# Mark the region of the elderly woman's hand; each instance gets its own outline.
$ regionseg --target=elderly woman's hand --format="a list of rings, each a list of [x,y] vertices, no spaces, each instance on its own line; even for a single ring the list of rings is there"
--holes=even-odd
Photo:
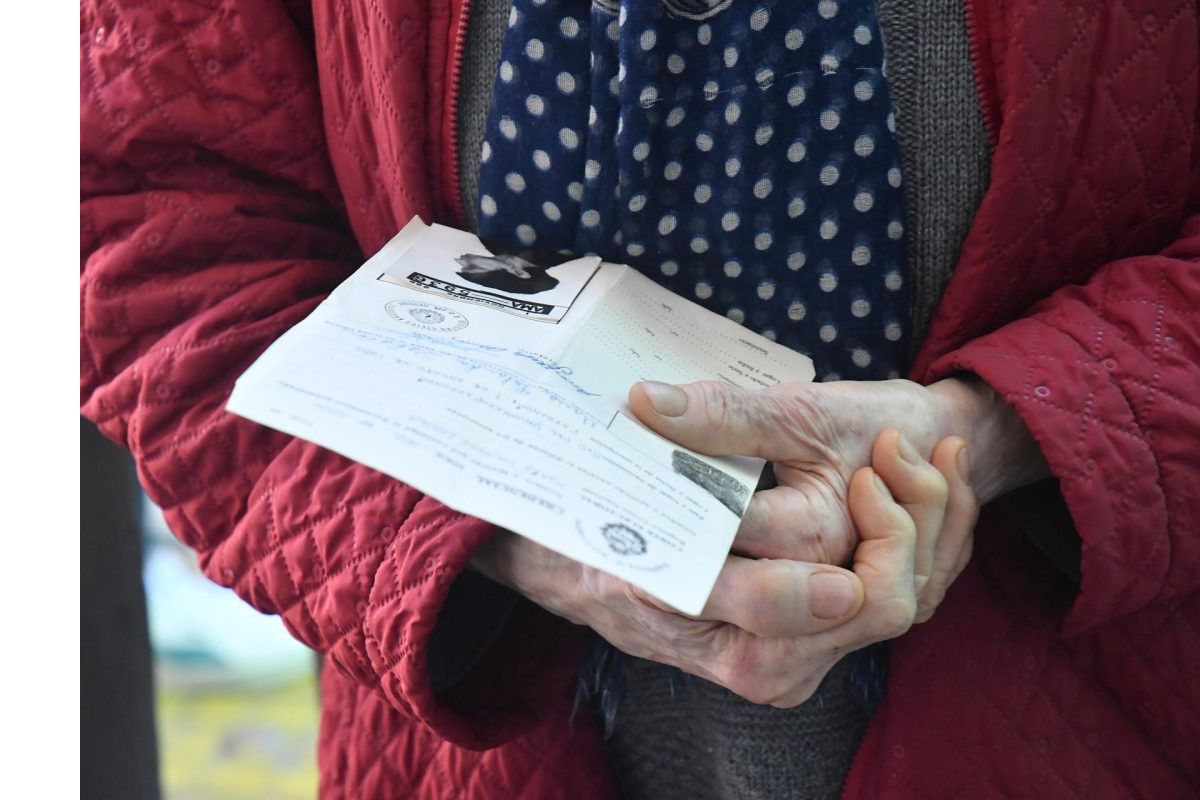
[[[877,436],[892,426],[903,434],[896,444],[910,461],[929,456],[937,443],[954,434],[971,442],[971,476],[975,492],[983,503],[1049,473],[1037,446],[1019,418],[987,385],[971,377],[948,379],[927,387],[906,380],[786,384],[754,392],[721,382],[701,382],[680,386],[649,382],[634,385],[628,399],[634,414],[651,429],[689,448],[706,454],[756,456],[772,461],[779,486],[757,493],[748,507],[735,542],[735,551],[751,556],[843,564],[855,548],[857,537],[847,502],[851,477],[870,462]]]
[[[477,555],[475,566],[553,612],[591,627],[623,652],[669,664],[722,685],[753,702],[791,708],[811,696],[828,670],[846,653],[902,633],[927,613],[967,558],[977,505],[966,476],[959,467],[965,443],[951,437],[934,448],[934,465],[902,456],[898,431],[886,431],[874,445],[873,466],[858,469],[847,482],[848,509],[861,540],[853,552],[852,571],[821,564],[729,556],[703,613],[695,618],[682,615],[620,580],[575,562],[512,534],[500,533]]]

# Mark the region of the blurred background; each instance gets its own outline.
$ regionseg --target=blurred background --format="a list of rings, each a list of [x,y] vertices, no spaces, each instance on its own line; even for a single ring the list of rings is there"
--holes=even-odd
[[[318,715],[317,657],[289,636],[278,618],[263,616],[200,574],[194,555],[172,537],[159,511],[141,492],[129,454],[102,437],[91,424],[81,419],[81,798],[98,798],[191,800],[195,798],[313,798],[317,787],[315,756]]]

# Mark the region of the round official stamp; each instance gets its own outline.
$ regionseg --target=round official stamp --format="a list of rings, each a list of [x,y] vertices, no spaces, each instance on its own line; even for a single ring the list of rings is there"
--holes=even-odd
[[[603,537],[611,550],[619,555],[626,556],[642,555],[646,553],[647,545],[644,536],[629,526],[619,523],[611,523],[604,525],[601,531]]]
[[[445,307],[417,301],[403,301],[397,300],[385,304],[385,311],[391,318],[408,326],[422,330],[446,333],[453,333],[465,329],[469,324],[468,319],[460,313]]]

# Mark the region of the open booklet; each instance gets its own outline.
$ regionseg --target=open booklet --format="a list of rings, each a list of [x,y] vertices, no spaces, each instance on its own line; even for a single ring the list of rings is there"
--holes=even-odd
[[[312,314],[281,337],[238,379],[227,410],[327,448],[407,483],[454,508],[520,534],[571,558],[623,578],[685,613],[698,614],[706,601],[764,466],[760,459],[708,457],[682,448],[640,425],[626,407],[627,390],[640,379],[682,383],[715,378],[750,389],[814,377],[810,360],[667,291],[631,268],[588,257],[571,260],[539,254],[494,255],[472,234],[414,220],[333,292]]]

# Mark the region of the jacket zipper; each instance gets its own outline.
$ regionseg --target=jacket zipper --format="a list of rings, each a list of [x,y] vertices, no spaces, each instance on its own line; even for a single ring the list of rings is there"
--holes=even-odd
[[[991,56],[990,30],[986,30],[986,12],[979,7],[987,0],[964,0],[964,12],[973,69],[973,75],[981,107],[981,114],[989,144],[994,150],[998,142],[998,121],[995,114],[999,106],[998,90],[994,70],[994,64],[984,62]]]
[[[452,56],[453,64],[450,83],[449,114],[449,127],[448,136],[450,156],[449,172],[452,197],[451,207],[454,211],[457,226],[461,228],[465,227],[466,219],[462,198],[458,134],[458,108],[463,56],[468,26],[468,21],[472,0],[461,0]]]

